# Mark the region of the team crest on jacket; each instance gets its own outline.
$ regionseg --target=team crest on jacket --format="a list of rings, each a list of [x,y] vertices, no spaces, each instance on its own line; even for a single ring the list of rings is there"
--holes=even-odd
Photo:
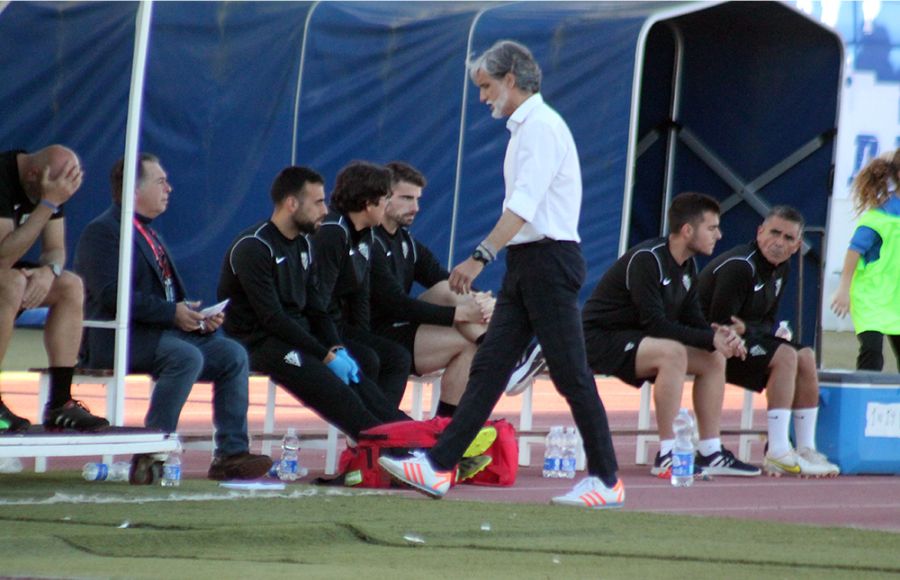
[[[369,253],[370,255],[368,243],[364,242],[360,242],[358,246],[358,250],[361,255],[367,260],[369,259]]]
[[[775,295],[779,297],[782,288],[782,284],[783,278],[779,278],[775,280]]]
[[[406,258],[408,257],[409,249],[409,247],[407,241],[403,240],[401,245],[402,247],[403,257]]]
[[[690,290],[691,286],[691,278],[688,274],[684,274],[682,278],[682,282],[684,287],[686,290]]]
[[[304,270],[307,270],[309,265],[309,256],[308,252],[301,252],[300,256],[301,258],[301,264]]]

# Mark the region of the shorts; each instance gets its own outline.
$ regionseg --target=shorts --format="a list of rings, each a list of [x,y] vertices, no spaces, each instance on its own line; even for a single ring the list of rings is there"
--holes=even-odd
[[[400,344],[409,352],[412,360],[410,372],[416,376],[420,376],[416,371],[416,365],[414,348],[416,335],[420,324],[416,322],[399,322],[388,326],[378,329],[376,334]]]
[[[747,356],[744,360],[734,357],[728,359],[726,366],[726,381],[731,384],[737,385],[756,392],[761,392],[765,389],[770,371],[769,366],[778,347],[783,344],[787,345],[798,351],[805,347],[771,335],[757,334],[745,339],[747,351]]]
[[[589,366],[595,373],[614,376],[631,385],[640,388],[645,381],[654,381],[656,377],[636,377],[636,356],[639,344],[647,335],[641,330],[620,330],[616,331],[600,330],[585,330],[586,350]]]

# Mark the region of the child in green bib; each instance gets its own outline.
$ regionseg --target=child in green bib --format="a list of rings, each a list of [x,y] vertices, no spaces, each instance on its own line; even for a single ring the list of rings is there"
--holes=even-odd
[[[832,299],[831,308],[840,318],[850,313],[860,346],[856,369],[881,371],[884,365],[883,338],[887,334],[900,368],[900,195],[897,190],[900,183],[900,149],[874,159],[860,171],[853,183],[854,204],[859,220],[845,257],[840,283]]]

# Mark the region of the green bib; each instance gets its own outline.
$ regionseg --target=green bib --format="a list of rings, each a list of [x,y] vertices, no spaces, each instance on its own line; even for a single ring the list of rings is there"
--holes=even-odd
[[[879,259],[871,263],[865,263],[864,259],[860,259],[855,270],[850,290],[851,302],[851,314],[856,334],[866,331],[876,331],[890,335],[900,335],[900,216],[891,215],[876,209],[865,212],[861,217],[858,225],[868,227],[875,231],[882,239]]]

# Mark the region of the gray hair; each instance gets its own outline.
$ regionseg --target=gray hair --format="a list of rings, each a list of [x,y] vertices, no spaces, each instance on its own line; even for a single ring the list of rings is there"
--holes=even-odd
[[[478,57],[468,63],[470,77],[474,80],[476,74],[479,69],[496,79],[501,79],[508,73],[512,73],[515,77],[515,86],[521,90],[532,94],[540,92],[541,79],[542,75],[540,67],[527,47],[517,42],[510,40],[500,40]]]

